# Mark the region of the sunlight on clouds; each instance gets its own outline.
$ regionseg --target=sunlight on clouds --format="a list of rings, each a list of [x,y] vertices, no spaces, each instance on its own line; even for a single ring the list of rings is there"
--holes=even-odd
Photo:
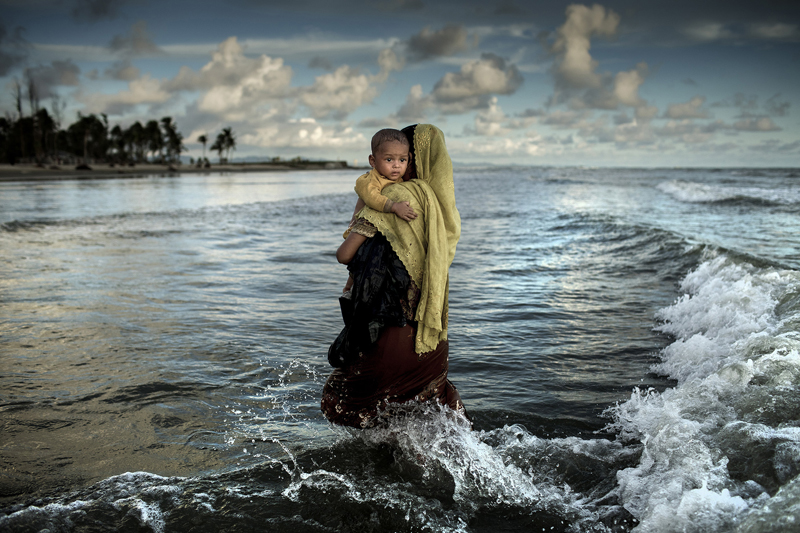
[[[507,120],[507,116],[498,104],[498,98],[492,97],[487,108],[479,111],[475,116],[474,125],[474,133],[478,135],[489,136],[498,136],[507,134],[510,130],[503,126],[503,122]]]
[[[497,18],[497,11],[485,6],[469,15],[441,11],[440,18],[416,19],[372,32],[329,25],[318,17],[312,25],[270,29],[259,24],[219,27],[221,32],[175,33],[167,45],[148,34],[148,26],[163,32],[163,25],[137,11],[112,24],[95,41],[106,45],[30,43],[28,65],[19,75],[32,77],[42,99],[56,94],[79,101],[69,112],[106,113],[114,120],[139,120],[171,114],[191,133],[186,140],[230,126],[237,134],[240,155],[264,154],[264,149],[293,150],[313,156],[363,153],[373,129],[430,121],[442,127],[461,161],[517,158],[516,162],[547,163],[576,156],[604,160],[650,161],[650,155],[659,151],[737,151],[739,161],[749,146],[762,146],[774,153],[799,153],[790,109],[797,99],[789,84],[775,82],[767,76],[793,78],[797,74],[774,69],[800,40],[800,31],[796,19],[775,17],[713,17],[712,10],[687,12],[661,20],[649,6],[635,14],[614,3],[575,5],[526,7],[527,13]],[[707,72],[690,53],[700,49],[717,59],[719,49],[735,49],[736,61],[758,56],[766,63],[750,70],[752,81],[736,77],[738,62]],[[418,8],[431,12],[431,5],[413,0]],[[643,11],[650,15],[649,26],[642,24]],[[711,83],[725,75],[731,84]]]
[[[350,127],[339,129],[322,125],[312,118],[305,118],[278,124],[270,124],[256,128],[254,133],[245,134],[241,138],[242,142],[253,146],[291,148],[329,148],[359,150],[365,150],[368,145],[368,141],[364,135],[355,131]]]
[[[639,96],[638,92],[639,88],[644,81],[647,73],[647,65],[644,63],[639,63],[635,69],[625,72],[620,72],[615,76],[613,93],[619,103],[632,107],[636,107],[642,105],[642,100]]]
[[[378,85],[386,82],[391,72],[401,70],[405,63],[392,49],[383,49],[378,56],[378,63],[381,71],[376,75],[364,74],[357,69],[344,65],[338,68],[333,72],[317,76],[313,85],[301,89],[299,98],[302,103],[309,108],[315,118],[327,118],[342,119],[360,107],[373,101],[379,95]]]
[[[705,96],[694,96],[689,102],[669,105],[665,113],[665,117],[673,119],[700,118],[709,118],[709,112],[700,108],[705,101]]]
[[[324,118],[330,116],[341,118],[365,104],[370,102],[377,96],[378,92],[374,86],[371,77],[345,65],[330,73],[318,76],[312,86],[304,89],[300,96],[300,101],[310,109],[316,118]]]
[[[122,91],[115,94],[92,94],[79,97],[85,105],[87,113],[97,113],[120,114],[139,104],[163,103],[170,98],[170,94],[162,88],[160,81],[147,75],[139,79],[130,81],[128,85],[128,90]]]
[[[485,53],[480,59],[464,65],[458,73],[448,72],[435,85],[431,95],[435,103],[439,106],[439,110],[445,113],[458,114],[474,109],[485,108],[488,101],[488,96],[494,94],[512,94],[523,84],[523,78],[514,64],[509,64],[502,58],[496,55]]]
[[[551,50],[559,57],[555,70],[557,85],[572,88],[584,88],[599,87],[602,83],[602,77],[595,71],[598,64],[590,55],[591,37],[595,35],[610,37],[616,34],[620,18],[617,14],[597,4],[590,8],[586,6],[574,4],[567,8],[567,22],[557,30],[558,36]]]

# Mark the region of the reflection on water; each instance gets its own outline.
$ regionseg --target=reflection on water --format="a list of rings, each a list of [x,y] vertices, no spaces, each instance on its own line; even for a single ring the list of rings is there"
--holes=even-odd
[[[493,169],[459,171],[455,187],[464,228],[450,276],[451,375],[476,423],[472,432],[438,412],[420,413],[383,432],[353,433],[329,426],[319,411],[319,393],[329,370],[324,353],[341,326],[337,300],[347,273],[333,258],[354,204],[353,172],[335,171],[0,184],[0,365],[0,409],[3,419],[0,494],[11,518],[0,517],[0,528],[27,530],[84,528],[180,530],[250,528],[348,531],[373,523],[373,531],[532,531],[627,531],[640,519],[650,531],[662,530],[661,516],[677,517],[676,502],[710,510],[703,521],[691,510],[676,525],[714,531],[745,516],[775,518],[764,508],[767,499],[780,510],[791,506],[797,467],[791,413],[796,413],[794,382],[796,364],[798,236],[797,205],[773,199],[794,197],[793,181],[779,174],[756,187],[745,177],[688,171],[549,169]],[[711,418],[733,424],[722,433],[694,431],[691,416],[705,409]],[[780,475],[739,466],[756,443],[761,457],[782,467]],[[707,407],[683,380],[692,370],[714,396]],[[720,309],[729,309],[726,335],[712,337],[693,326],[723,323]],[[749,387],[735,409],[726,407],[730,382]],[[729,471],[693,461],[692,449],[727,462]],[[654,485],[684,486],[675,494],[655,494]],[[773,410],[755,399],[767,397],[781,404]],[[659,461],[657,475],[647,469],[647,456]]]

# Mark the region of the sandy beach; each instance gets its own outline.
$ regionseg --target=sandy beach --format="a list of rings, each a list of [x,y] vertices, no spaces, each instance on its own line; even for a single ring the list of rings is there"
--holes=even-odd
[[[0,164],[0,181],[40,181],[86,179],[105,179],[151,175],[163,175],[192,173],[253,172],[297,170],[323,170],[352,168],[342,161],[306,161],[288,162],[240,163],[213,164],[208,168],[202,168],[191,165],[138,164],[134,166],[114,166],[104,163],[90,166],[91,170],[79,170],[73,165],[38,166],[33,164],[20,164],[14,165]]]

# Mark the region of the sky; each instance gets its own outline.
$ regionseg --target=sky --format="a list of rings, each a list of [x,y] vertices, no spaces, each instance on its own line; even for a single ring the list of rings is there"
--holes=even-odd
[[[212,141],[223,127],[232,127],[238,141],[233,160],[300,157],[366,164],[371,136],[379,129],[426,122],[442,128],[455,164],[660,167],[800,166],[800,1],[677,0],[611,0],[594,4],[555,1],[313,0],[225,0],[0,0],[0,113],[14,117],[13,84],[33,79],[41,104],[51,110],[60,106],[66,126],[80,114],[105,113],[110,125],[130,126],[134,122],[171,116],[183,134],[188,157],[203,153],[197,137],[205,133]]]

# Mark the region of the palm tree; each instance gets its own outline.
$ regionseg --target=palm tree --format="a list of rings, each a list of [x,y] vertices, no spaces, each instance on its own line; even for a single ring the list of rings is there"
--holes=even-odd
[[[236,142],[235,135],[232,131],[232,128],[228,127],[223,129],[221,134],[223,138],[223,146],[226,152],[226,159],[230,161],[230,152],[236,149]]]
[[[94,160],[105,160],[107,155],[108,147],[108,127],[107,116],[101,113],[100,118],[96,114],[85,115],[79,114],[79,120],[68,128],[68,132],[71,143],[71,149],[72,153],[77,154],[83,153],[83,160],[84,164],[88,164],[90,157]]]
[[[128,152],[131,156],[132,162],[141,162],[144,156],[146,148],[146,138],[144,128],[140,122],[138,120],[127,129],[126,129],[123,135],[126,143],[129,147]]]
[[[221,156],[225,150],[224,141],[224,136],[221,132],[216,138],[210,149],[218,152],[219,159],[220,165],[227,161]]]
[[[203,147],[203,156],[201,161],[205,162],[205,156],[206,144],[208,140],[207,135],[203,134],[198,137],[197,141],[201,143]],[[203,163],[198,163],[201,164]]]
[[[159,156],[159,160],[163,160],[164,139],[159,125],[156,120],[149,120],[144,128],[144,131],[148,150],[153,153],[154,160],[157,153]]]
[[[161,120],[162,125],[166,139],[167,157],[170,162],[176,162],[180,159],[180,154],[186,147],[182,144],[183,136],[177,129],[177,124],[173,122],[171,117],[163,117]]]
[[[126,157],[125,150],[125,142],[124,133],[120,125],[116,124],[110,131],[109,138],[111,154],[110,155],[112,163],[118,164],[122,164]]]

